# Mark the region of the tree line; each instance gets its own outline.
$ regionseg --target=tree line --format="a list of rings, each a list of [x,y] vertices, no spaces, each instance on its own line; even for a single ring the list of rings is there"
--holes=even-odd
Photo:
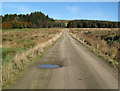
[[[7,29],[11,29],[20,28],[18,29],[25,28],[44,28],[59,27],[64,27],[64,23],[61,23],[55,22],[55,20],[51,18],[47,15],[43,14],[45,13],[39,12],[33,12],[30,14],[18,14],[20,15],[14,14],[7,14],[3,16],[1,16],[2,18],[2,28]]]
[[[20,15],[14,14],[7,14],[3,16],[1,15],[0,17],[2,17],[2,23],[0,23],[0,27],[1,25],[3,29],[12,29],[19,28],[17,29],[26,28],[45,28],[60,27],[75,28],[118,28],[120,24],[117,22],[106,21],[90,20],[69,20],[71,21],[67,20],[53,20],[55,19],[48,17],[50,16],[43,14],[45,13],[39,12],[33,12],[29,14],[18,14]]]
[[[67,25],[67,28],[118,28],[119,27],[118,22],[104,21],[90,20],[72,20],[74,21],[69,21]]]

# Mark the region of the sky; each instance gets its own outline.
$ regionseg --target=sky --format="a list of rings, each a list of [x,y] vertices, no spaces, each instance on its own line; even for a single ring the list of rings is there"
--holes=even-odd
[[[95,20],[99,20],[114,21],[118,21],[118,2],[2,2],[2,15],[9,14],[30,14],[31,12],[40,11],[52,18],[57,19],[62,19],[69,20],[78,19]]]
[[[1,2],[119,2],[120,0],[1,0]]]

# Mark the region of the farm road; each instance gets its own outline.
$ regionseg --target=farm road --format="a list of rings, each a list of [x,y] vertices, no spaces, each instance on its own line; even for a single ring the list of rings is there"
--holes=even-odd
[[[43,55],[43,57],[39,60],[37,61],[27,69],[22,77],[14,84],[9,88],[13,89],[117,89],[118,87],[118,76],[116,71],[107,64],[92,53],[87,50],[89,49],[86,48],[77,41],[71,37],[68,33],[67,29],[66,28],[61,37],[51,49],[49,49],[47,53]],[[63,66],[63,67],[58,68],[54,69],[40,69],[39,66],[41,64],[59,64]]]

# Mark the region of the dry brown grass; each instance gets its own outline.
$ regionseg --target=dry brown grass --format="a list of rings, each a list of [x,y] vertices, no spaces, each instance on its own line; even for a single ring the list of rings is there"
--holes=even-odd
[[[25,68],[29,65],[34,62],[36,57],[42,55],[43,52],[55,41],[61,36],[62,32],[63,29],[53,28],[49,29],[40,29],[35,30],[21,31],[3,32],[3,47],[2,45],[3,51],[3,68],[2,72],[3,78],[2,77],[3,83],[3,87],[5,87],[12,83],[20,73],[22,73]]]
[[[99,53],[99,56],[101,56],[114,66],[115,68],[118,67],[118,63],[120,60],[119,54],[120,48],[119,44],[120,40],[119,30],[116,28],[72,28],[74,29],[69,29],[69,32],[80,41],[84,44],[86,45],[96,53]]]

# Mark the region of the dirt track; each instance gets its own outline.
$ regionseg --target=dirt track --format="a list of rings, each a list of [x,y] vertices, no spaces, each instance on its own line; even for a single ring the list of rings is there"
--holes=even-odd
[[[14,89],[117,89],[118,87],[118,77],[117,72],[112,69],[114,68],[109,67],[105,62],[101,60],[93,54],[86,48],[68,34],[67,30],[66,28],[62,36],[57,42],[42,58],[32,65],[27,69],[22,77],[14,84],[9,88]],[[55,69],[40,69],[38,66],[41,64],[59,64],[63,66],[63,67]]]

